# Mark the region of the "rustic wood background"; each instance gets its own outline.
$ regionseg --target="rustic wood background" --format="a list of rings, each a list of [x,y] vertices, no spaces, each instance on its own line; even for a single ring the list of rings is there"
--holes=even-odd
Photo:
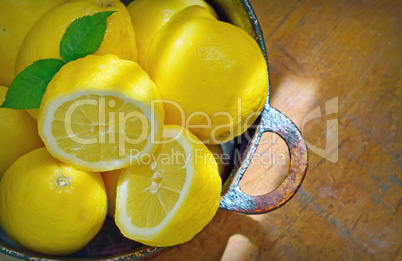
[[[309,145],[309,167],[306,179],[300,190],[288,204],[271,213],[255,216],[242,215],[219,211],[213,221],[191,241],[185,244],[164,250],[151,260],[373,260],[402,260],[402,211],[400,207],[402,191],[401,155],[402,145],[399,128],[401,128],[402,60],[402,0],[339,0],[335,1],[309,0],[250,0],[263,30],[270,64],[271,104],[291,118],[300,129]],[[287,150],[282,140],[271,134],[266,134],[258,151],[260,161],[251,166],[241,184],[244,191],[254,195],[263,194],[273,189],[281,180],[288,167]],[[314,109],[320,110],[322,117],[312,120],[306,120]],[[324,110],[326,102],[333,102],[332,112]],[[0,260],[15,260],[1,254]],[[335,148],[326,153],[325,149],[335,144]]]

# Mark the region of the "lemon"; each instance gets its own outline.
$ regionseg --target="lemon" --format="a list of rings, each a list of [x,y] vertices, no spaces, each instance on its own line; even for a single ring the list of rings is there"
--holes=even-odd
[[[53,158],[45,148],[40,148],[26,154],[17,160],[5,173],[0,183],[0,224],[6,235],[16,244],[30,250],[46,254],[61,255],[74,253],[86,245],[99,231],[106,217],[107,205],[105,188],[100,174],[78,170]]]
[[[134,29],[133,29],[130,16],[124,4],[117,0],[72,0],[59,5],[42,16],[31,28],[28,32],[22,43],[17,56],[15,66],[15,73],[17,74],[39,59],[56,58],[60,59],[60,42],[68,26],[76,19],[88,15],[93,15],[94,13],[106,11],[117,11],[107,18],[107,30],[101,45],[95,54],[114,54],[123,59],[136,61],[137,57],[137,52]],[[34,109],[28,111],[34,119],[37,119],[37,113]]]
[[[268,89],[268,81],[267,66],[263,55],[256,41],[243,30],[233,25],[212,19],[191,16],[195,7],[192,6],[176,13],[164,27],[154,37],[148,50],[147,57],[144,67],[158,88],[162,97],[166,101],[164,105],[166,117],[165,123],[182,125],[191,131],[204,143],[215,144],[228,141],[242,134],[257,118],[266,101]]]
[[[15,76],[14,71],[15,62],[17,54],[24,37],[32,25],[40,16],[53,7],[67,0],[38,0],[34,1],[30,0],[2,0],[0,3],[0,61],[0,85],[9,86]]]
[[[89,55],[66,64],[55,75],[48,85],[39,109],[38,126],[39,133],[47,148],[54,157],[84,170],[97,171],[108,171],[128,166],[134,160],[155,150],[163,130],[164,114],[162,103],[155,102],[161,98],[154,84],[137,63],[120,59],[114,55]]]
[[[215,144],[213,145],[206,145],[206,146],[208,149],[213,155],[216,162],[217,163],[219,172],[221,177],[223,177],[225,171],[229,164],[229,159],[230,161],[229,155],[224,153],[222,148],[220,144],[216,145]]]
[[[128,5],[127,8],[131,16],[132,22],[136,35],[136,39],[138,51],[138,62],[141,66],[144,60],[150,43],[153,37],[160,28],[177,12],[189,6],[196,5],[206,8],[212,16],[217,16],[215,12],[207,3],[202,0],[135,0]]]
[[[107,194],[108,204],[108,215],[113,218],[114,218],[115,211],[116,193],[118,180],[122,169],[106,172],[101,173],[103,180],[104,181]]]
[[[28,115],[26,111],[16,110],[5,108],[0,108],[0,179],[9,166],[16,160],[23,155],[34,149],[44,146],[38,134],[36,122]],[[0,104],[4,103],[5,96],[8,88],[0,86]]]
[[[179,126],[165,125],[163,133],[163,143],[158,149],[156,153],[146,161],[145,159],[137,164],[123,170],[120,175],[117,188],[115,221],[123,235],[133,240],[152,246],[170,246],[186,242],[203,229],[211,220],[218,209],[222,184],[216,163],[210,151],[192,134],[187,130]]]
[[[22,44],[18,53],[15,67],[16,75],[28,66],[40,59],[53,58],[61,59],[59,51],[60,42],[67,28],[75,19],[99,12],[110,11],[117,11],[107,18],[107,29],[102,43],[95,54],[106,54],[110,53],[118,56],[122,59],[126,59],[135,61],[137,56],[137,52],[135,40],[135,34],[131,22],[130,16],[124,4],[117,0],[72,0],[59,5],[42,16],[31,28],[28,32]]]
[[[36,121],[38,117],[38,109],[28,109],[27,111],[30,116]]]

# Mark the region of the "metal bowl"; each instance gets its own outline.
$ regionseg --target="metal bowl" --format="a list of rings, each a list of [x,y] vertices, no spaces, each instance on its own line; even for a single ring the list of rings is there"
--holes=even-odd
[[[290,119],[277,110],[270,106],[269,101],[269,90],[265,107],[256,121],[243,135],[224,145],[233,149],[238,157],[232,157],[231,161],[224,178],[223,191],[219,208],[228,211],[246,214],[257,214],[266,213],[276,209],[289,201],[299,188],[306,174],[308,158],[306,146],[300,132]],[[14,257],[26,260],[103,260],[107,259],[120,260],[136,260],[145,258],[158,252],[164,248],[146,246],[126,238],[121,234],[111,218],[107,217],[104,225],[98,235],[83,249],[72,255],[62,257],[43,255],[19,248],[8,239],[0,227],[0,252],[7,254]],[[251,196],[246,194],[240,189],[239,184],[254,155],[261,137],[264,132],[272,132],[278,134],[286,143],[289,149],[290,161],[289,171],[282,183],[273,191],[267,194],[258,196]],[[255,38],[261,49],[268,64],[267,56],[262,32],[254,12],[248,0],[206,0],[216,10],[221,20],[231,23],[243,29]],[[125,5],[132,1],[125,0]]]

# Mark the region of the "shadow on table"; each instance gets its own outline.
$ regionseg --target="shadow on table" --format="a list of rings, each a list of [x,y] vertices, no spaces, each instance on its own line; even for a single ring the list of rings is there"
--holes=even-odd
[[[206,227],[190,241],[184,244],[165,249],[156,256],[151,258],[151,260],[189,260],[193,261],[202,260],[243,260],[244,258],[256,260],[258,257],[259,249],[264,248],[269,248],[273,243],[266,238],[269,238],[267,227],[262,225],[261,223],[250,216],[241,214],[237,214],[221,210],[219,210],[217,214],[210,224]]]

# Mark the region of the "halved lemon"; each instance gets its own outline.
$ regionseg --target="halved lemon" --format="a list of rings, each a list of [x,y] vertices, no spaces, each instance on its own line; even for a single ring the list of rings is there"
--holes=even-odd
[[[137,63],[120,59],[114,55],[89,55],[84,58],[78,59],[63,66],[49,84],[43,97],[39,112],[38,125],[40,135],[50,153],[56,158],[82,169],[92,171],[107,171],[128,166],[135,160],[146,154],[151,153],[157,148],[157,142],[160,138],[163,130],[164,113],[157,90],[154,84]]]
[[[190,240],[210,222],[218,209],[222,185],[216,162],[211,152],[192,134],[187,130],[177,125],[165,125],[162,137],[163,143],[152,156],[139,162],[135,165],[122,170],[118,183],[116,201],[116,208],[115,221],[123,235],[133,240],[152,246],[170,246],[183,243]]]

